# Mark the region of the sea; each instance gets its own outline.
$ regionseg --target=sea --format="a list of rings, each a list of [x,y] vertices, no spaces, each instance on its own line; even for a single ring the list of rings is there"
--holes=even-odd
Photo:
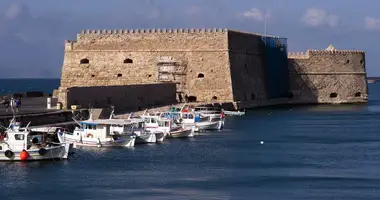
[[[63,161],[0,163],[0,199],[24,200],[29,199],[43,200],[60,199],[85,199],[102,200],[106,199],[167,200],[190,199],[209,200],[307,200],[371,200],[380,199],[380,84],[369,84],[369,103],[364,105],[329,105],[293,107],[289,106],[248,110],[246,116],[227,117],[224,130],[207,132],[190,139],[170,139],[161,144],[137,145],[133,148],[81,149],[68,160]],[[31,87],[38,88],[30,81]]]
[[[0,96],[9,95],[9,94],[26,92],[33,91],[39,91],[43,92],[47,94],[52,94],[54,89],[58,89],[58,88],[60,84],[60,79],[58,78],[54,78],[56,79],[0,79]]]

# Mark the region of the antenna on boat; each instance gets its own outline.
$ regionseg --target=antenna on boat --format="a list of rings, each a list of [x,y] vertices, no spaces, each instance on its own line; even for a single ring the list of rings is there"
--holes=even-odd
[[[144,117],[148,109],[145,109],[144,113],[143,111],[143,115]]]
[[[15,116],[14,115],[10,122],[8,128],[9,129],[12,125],[15,120]]]
[[[79,125],[81,124],[73,117],[72,116],[73,121]]]
[[[112,119],[113,118],[114,110],[112,110],[110,115],[109,119]]]
[[[91,108],[89,112],[90,112],[89,115],[90,113],[89,117],[89,120],[93,120],[93,114],[92,113],[93,109]]]
[[[115,107],[111,106],[112,109],[109,119],[112,119],[113,117],[114,112],[114,108]]]
[[[29,122],[25,128],[26,131],[27,129],[31,123],[31,121],[29,121]]]

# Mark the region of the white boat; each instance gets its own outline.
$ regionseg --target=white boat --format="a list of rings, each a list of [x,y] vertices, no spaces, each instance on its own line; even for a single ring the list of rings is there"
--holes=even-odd
[[[245,111],[238,111],[240,110],[236,111],[231,111],[225,110],[223,109],[224,114],[230,116],[240,116],[245,115]]]
[[[157,130],[153,133],[156,135],[156,141],[159,142],[163,142],[166,135],[163,131]]]
[[[203,116],[203,115],[199,113],[195,113],[191,111],[185,109],[180,112],[170,112],[162,113],[161,116],[165,116],[169,118],[175,119],[179,125],[186,128],[189,127],[191,128],[194,127],[195,132],[207,130],[220,130],[223,128],[224,124],[224,116],[216,117],[215,115],[213,118],[210,116]]]
[[[21,128],[21,123],[12,120],[10,126],[6,129],[5,133],[5,137],[0,138],[0,161],[35,161],[40,160],[63,159],[67,159],[70,150],[71,144],[69,143],[61,143],[47,142],[39,140],[38,136],[34,136],[30,135],[30,132],[27,127],[25,128]]]
[[[117,119],[103,119],[95,120],[89,119],[89,120],[78,122],[80,126],[75,129],[72,133],[64,132],[57,134],[60,142],[72,142],[76,146],[102,147],[114,147],[118,146],[127,147],[133,147],[135,144],[136,136],[132,134],[127,134],[131,129],[134,124],[133,122],[127,120]]]
[[[156,143],[157,141],[156,134],[152,132],[148,131],[136,131],[135,130],[134,135],[136,135],[136,142],[137,144],[148,143]]]
[[[142,116],[145,120],[145,129],[152,132],[156,131],[160,131],[164,132],[166,138],[182,138],[193,137],[194,135],[194,128],[192,127],[185,127],[179,126],[172,120],[174,119],[162,118],[157,115],[144,115]]]
[[[205,118],[200,118],[199,116],[192,112],[181,112],[181,118],[180,123],[184,126],[195,126],[199,131],[212,130],[220,130],[222,129],[224,125],[224,121],[222,120],[216,120],[212,121],[210,120],[210,116]]]

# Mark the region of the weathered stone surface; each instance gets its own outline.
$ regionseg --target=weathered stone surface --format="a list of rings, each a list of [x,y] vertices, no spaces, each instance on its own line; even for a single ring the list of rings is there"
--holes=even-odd
[[[68,105],[65,89],[76,87],[114,86],[155,84],[166,82],[176,83],[177,98],[179,94],[196,97],[197,101],[212,102],[236,102],[247,107],[270,104],[271,102],[306,103],[366,102],[367,88],[365,69],[365,53],[360,51],[324,50],[311,50],[304,53],[289,53],[290,88],[293,98],[278,100],[268,100],[265,82],[265,69],[264,46],[261,35],[223,29],[150,29],[146,30],[124,30],[84,31],[77,35],[77,41],[66,41],[64,59],[59,96],[64,105]],[[338,96],[330,99],[330,94],[336,92]]]
[[[304,54],[289,54],[289,69],[291,73],[291,91],[294,95],[293,101],[303,103],[342,103],[367,102],[368,91],[367,86],[365,63],[365,53],[361,51],[323,50],[315,50],[311,51],[308,51]],[[335,98],[333,93],[337,94]]]

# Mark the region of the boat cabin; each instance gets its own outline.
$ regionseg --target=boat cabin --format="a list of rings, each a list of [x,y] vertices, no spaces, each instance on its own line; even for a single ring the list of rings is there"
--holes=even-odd
[[[145,120],[145,127],[148,131],[159,130],[168,133],[172,130],[177,128],[178,126],[174,123],[173,119],[169,118],[162,118],[161,115],[159,116],[143,116],[143,117]]]
[[[115,135],[122,135],[127,133],[130,132],[133,127],[135,123],[132,122],[127,120],[109,119],[105,120],[89,120],[80,122],[80,127],[75,129],[73,135],[81,137],[79,136],[90,138],[110,138]]]
[[[24,128],[21,128],[21,123],[17,122],[13,122],[9,128],[5,131],[5,135],[2,141],[0,141],[0,150],[3,150],[10,149],[14,151],[21,151],[25,149],[27,149],[30,144],[28,136],[29,132]]]

